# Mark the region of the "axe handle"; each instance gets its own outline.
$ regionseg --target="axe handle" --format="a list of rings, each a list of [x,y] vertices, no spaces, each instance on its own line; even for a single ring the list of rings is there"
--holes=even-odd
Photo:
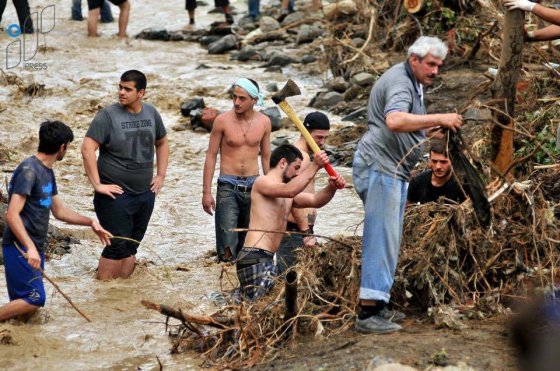
[[[277,104],[286,114],[290,119],[296,126],[306,140],[308,144],[314,153],[317,154],[321,152],[320,148],[318,146],[295,112],[293,110],[286,100],[283,100]],[[330,176],[337,176],[336,172],[331,165],[327,163],[324,167],[327,172]]]

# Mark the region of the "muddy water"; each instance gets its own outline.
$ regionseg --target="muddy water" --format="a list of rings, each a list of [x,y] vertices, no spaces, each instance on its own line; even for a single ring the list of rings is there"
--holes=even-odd
[[[286,68],[283,74],[266,73],[255,64],[233,64],[224,56],[210,56],[198,44],[157,42],[134,40],[127,46],[113,36],[117,28],[116,23],[100,26],[100,39],[85,38],[85,22],[70,22],[69,0],[33,1],[35,11],[49,4],[56,4],[56,27],[40,41],[48,47],[31,62],[46,63],[47,70],[31,72],[19,67],[12,69],[27,84],[34,81],[45,85],[45,95],[31,99],[20,94],[16,85],[0,85],[0,105],[8,108],[1,113],[0,142],[13,150],[11,163],[1,166],[7,177],[18,162],[35,151],[38,123],[47,118],[64,120],[73,128],[77,138],[64,161],[56,166],[60,195],[66,204],[93,217],[92,191],[82,169],[79,147],[85,131],[98,109],[116,101],[119,75],[126,69],[136,68],[148,73],[148,87],[146,100],[159,108],[169,133],[171,155],[165,190],[158,198],[150,226],[138,255],[141,264],[131,279],[102,283],[93,279],[101,247],[87,230],[55,223],[82,238],[82,243],[73,247],[73,253],[47,263],[46,271],[93,321],[87,324],[47,282],[47,306],[28,324],[0,324],[0,330],[9,329],[16,345],[0,345],[1,367],[17,369],[56,369],[63,365],[69,369],[149,369],[158,367],[158,358],[164,366],[176,369],[196,368],[200,361],[191,354],[170,356],[168,340],[161,315],[144,309],[140,304],[141,299],[181,306],[196,313],[209,313],[215,309],[207,293],[219,288],[218,279],[221,267],[202,256],[214,248],[213,218],[203,212],[200,203],[202,184],[202,168],[209,134],[172,130],[173,126],[186,120],[180,116],[178,107],[181,100],[203,95],[207,105],[226,110],[232,105],[224,94],[229,85],[239,76],[255,77],[263,86],[276,81],[281,87],[287,78],[294,78],[303,89],[303,98],[290,101],[302,116],[311,110],[305,105],[318,89],[325,74],[311,75],[296,68]],[[162,26],[171,29],[183,28],[187,19],[183,1],[134,1],[128,32],[133,35],[146,27]],[[363,219],[360,202],[352,190],[342,190],[319,214],[316,231],[321,234],[354,233],[354,227]],[[201,28],[224,16],[206,13],[210,7],[199,7],[196,20]],[[4,27],[17,20],[10,2],[4,16]],[[0,278],[0,305],[8,301],[4,280]],[[0,37],[0,47],[3,51],[10,40],[4,32]],[[233,5],[240,11],[245,11],[246,3],[233,1]],[[294,130],[273,134],[297,138]],[[338,169],[350,180],[350,169]],[[211,68],[196,69],[202,62]],[[324,184],[326,178],[322,174],[318,185]]]

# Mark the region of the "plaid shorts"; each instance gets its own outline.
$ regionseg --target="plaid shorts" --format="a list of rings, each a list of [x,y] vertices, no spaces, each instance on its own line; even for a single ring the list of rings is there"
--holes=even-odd
[[[277,268],[274,262],[272,260],[269,262],[260,262],[237,270],[237,274],[240,284],[240,293],[242,297],[248,300],[255,300],[267,294],[274,287],[274,279],[277,274]]]

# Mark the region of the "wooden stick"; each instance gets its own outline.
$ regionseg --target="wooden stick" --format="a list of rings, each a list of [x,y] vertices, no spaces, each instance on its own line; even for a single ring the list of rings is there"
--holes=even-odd
[[[38,268],[39,272],[40,271],[47,281],[51,283],[55,288],[68,302],[81,316],[89,322],[91,322],[91,320],[75,305],[72,301],[60,288],[41,268]],[[27,253],[24,252],[20,247],[16,241],[13,242],[15,246],[25,259],[27,259]]]

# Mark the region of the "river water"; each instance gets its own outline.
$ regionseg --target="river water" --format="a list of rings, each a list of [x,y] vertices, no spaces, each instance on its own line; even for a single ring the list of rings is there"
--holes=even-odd
[[[34,98],[26,97],[19,93],[16,85],[0,84],[0,116],[0,142],[13,151],[12,161],[1,168],[7,178],[18,162],[36,151],[38,124],[46,119],[59,119],[73,127],[76,138],[63,162],[57,163],[55,170],[61,197],[65,204],[89,216],[93,216],[92,189],[83,171],[79,148],[86,129],[99,108],[117,101],[117,86],[120,74],[127,69],[140,69],[148,75],[148,87],[145,100],[159,108],[169,133],[171,155],[165,188],[157,200],[152,220],[138,254],[140,264],[131,279],[99,283],[94,278],[101,247],[88,230],[52,222],[82,239],[81,244],[73,246],[72,253],[46,263],[46,271],[93,321],[87,324],[46,281],[47,305],[28,324],[12,323],[0,324],[0,330],[9,330],[16,345],[0,345],[1,368],[16,369],[138,369],[159,368],[158,360],[167,368],[176,369],[197,368],[201,361],[194,354],[171,355],[163,315],[146,309],[139,303],[142,299],[179,306],[195,313],[211,313],[216,309],[208,295],[211,290],[218,290],[221,267],[205,255],[214,249],[214,219],[203,212],[201,205],[202,170],[209,134],[171,130],[174,125],[185,122],[179,111],[179,102],[201,95],[208,106],[224,110],[232,107],[225,91],[237,77],[254,77],[263,87],[272,82],[282,86],[288,77],[294,79],[302,89],[303,97],[290,99],[290,103],[302,117],[311,110],[306,104],[320,88],[326,73],[312,75],[295,67],[284,69],[283,73],[268,73],[256,63],[241,64],[230,62],[228,56],[211,56],[196,43],[133,40],[127,45],[116,38],[117,24],[99,24],[100,39],[86,38],[86,22],[70,22],[70,0],[32,1],[32,12],[54,3],[56,11],[55,27],[50,33],[40,36],[40,45],[47,45],[29,62],[46,64],[46,70],[30,71],[18,66],[4,72],[17,74],[26,84],[33,82],[45,85],[45,94]],[[133,36],[147,27],[183,28],[188,20],[183,1],[133,1],[128,34]],[[332,202],[319,211],[316,232],[323,235],[352,234],[363,217],[360,201],[351,188],[337,193]],[[211,22],[224,19],[222,14],[207,14],[210,5],[197,8],[197,27],[207,27]],[[3,18],[4,27],[18,20],[10,1]],[[0,36],[0,47],[4,58],[6,46],[14,40],[2,32]],[[8,301],[4,279],[0,279],[0,305]],[[272,135],[284,135],[294,139],[299,135],[293,130],[283,130]],[[247,2],[233,1],[233,6],[243,14]],[[44,29],[54,21],[45,11]],[[351,169],[337,168],[350,181]],[[322,172],[318,178],[318,187],[325,185],[325,176]],[[335,124],[340,124],[339,117],[329,115]],[[209,68],[195,69],[204,62]],[[267,108],[275,105],[268,99]],[[115,18],[119,11],[113,6]],[[1,188],[5,193],[4,178]]]

